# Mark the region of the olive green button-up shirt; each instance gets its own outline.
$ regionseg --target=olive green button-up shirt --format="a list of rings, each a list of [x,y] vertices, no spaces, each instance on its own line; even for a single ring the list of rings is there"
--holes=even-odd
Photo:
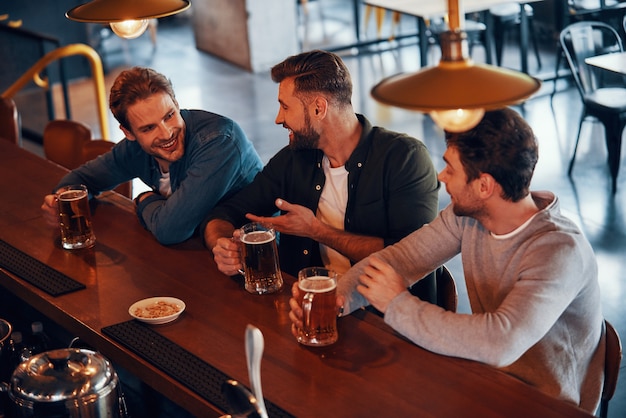
[[[407,135],[372,126],[364,116],[357,115],[363,128],[359,144],[350,157],[345,166],[348,173],[348,197],[344,225],[345,230],[352,233],[383,238],[385,245],[393,244],[435,218],[438,211],[438,197],[439,185],[436,172],[426,146],[420,141]],[[286,146],[275,155],[249,185],[213,210],[207,219],[224,219],[238,227],[248,222],[244,215],[249,212],[259,216],[270,216],[276,212],[275,199],[281,198],[293,204],[303,205],[315,213],[326,180],[322,165],[323,152],[319,150],[293,150]],[[302,267],[322,265],[319,244],[311,239],[281,233],[279,240],[279,253],[281,270],[295,276]]]

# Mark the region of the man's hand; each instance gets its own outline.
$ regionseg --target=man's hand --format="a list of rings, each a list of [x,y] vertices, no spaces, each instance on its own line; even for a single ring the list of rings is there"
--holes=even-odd
[[[331,248],[355,262],[359,261],[373,253],[384,248],[384,239],[380,237],[359,235],[329,225],[319,220],[311,210],[303,206],[290,203],[280,198],[275,201],[276,206],[287,213],[276,217],[261,217],[249,213],[245,216],[250,220],[272,226],[278,232],[311,239]]]
[[[396,272],[392,266],[374,255],[367,258],[369,264],[364,268],[363,273],[359,278],[360,283],[357,287],[357,291],[363,295],[370,303],[373,306],[381,312],[385,313],[390,302],[401,293],[407,290],[406,284],[403,278]]]
[[[214,253],[214,260],[219,270],[225,274],[230,276],[238,274],[242,267],[241,250],[239,240],[240,231],[234,227],[231,223],[220,219],[213,219],[207,223],[204,233],[204,245]]]
[[[319,221],[311,210],[303,206],[290,203],[280,198],[275,201],[276,206],[283,211],[288,213],[274,217],[262,217],[251,214],[246,214],[246,217],[253,222],[259,222],[265,224],[271,224],[276,231],[296,236],[305,237],[316,239],[315,231],[319,225]]]
[[[239,240],[240,230],[235,230],[233,234],[233,238],[218,238],[216,244],[212,249],[215,261],[219,270],[223,273],[230,276],[238,274],[243,267],[241,255],[241,247]]]
[[[41,208],[43,212],[43,217],[48,225],[55,227],[59,227],[59,216],[57,200],[55,195],[51,194],[45,196]]]

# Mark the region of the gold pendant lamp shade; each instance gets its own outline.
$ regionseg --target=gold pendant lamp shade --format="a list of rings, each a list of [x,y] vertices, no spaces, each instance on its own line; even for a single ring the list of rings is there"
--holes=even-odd
[[[164,17],[182,12],[190,7],[190,0],[93,0],[93,1],[74,7],[65,14],[69,19],[81,22],[88,22],[101,23],[118,22],[126,20],[138,20]]]
[[[468,57],[467,34],[459,27],[459,21],[457,0],[450,0],[448,4],[455,3],[456,7],[449,8],[450,31],[443,33],[440,40],[442,55],[441,60],[437,66],[426,68],[411,74],[401,74],[387,78],[378,83],[371,91],[372,96],[380,102],[397,107],[429,113],[437,125],[450,132],[461,132],[473,128],[482,118],[485,111],[520,103],[540,89],[540,81],[524,73],[484,64],[476,64]],[[456,15],[451,14],[456,10]]]
[[[127,38],[133,38],[141,35],[148,25],[148,20],[177,14],[189,8],[191,4],[189,0],[95,0],[78,6],[66,12],[66,18],[80,22],[110,24],[114,32],[120,36]]]

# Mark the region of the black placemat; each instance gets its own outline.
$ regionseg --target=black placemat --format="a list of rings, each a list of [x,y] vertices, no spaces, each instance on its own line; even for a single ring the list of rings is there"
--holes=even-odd
[[[4,241],[0,239],[0,266],[33,285],[53,296],[57,296],[78,290],[85,289],[85,285],[56,270],[25,253],[13,247]]]
[[[184,349],[146,325],[134,320],[124,322],[102,328],[102,332],[128,348],[132,351],[195,392],[203,398],[224,411],[229,411],[229,406],[222,392],[222,384],[231,378],[211,365]],[[289,417],[294,417],[274,404],[265,400],[266,407],[270,418]]]

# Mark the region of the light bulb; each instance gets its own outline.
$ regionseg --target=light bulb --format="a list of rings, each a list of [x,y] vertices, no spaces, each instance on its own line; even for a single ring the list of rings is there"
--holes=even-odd
[[[114,33],[123,38],[128,39],[133,39],[138,37],[143,34],[148,26],[149,21],[146,19],[142,20],[128,20],[117,22],[111,22],[110,25]]]
[[[445,131],[458,133],[468,131],[477,125],[481,120],[484,114],[484,109],[480,108],[473,109],[461,109],[439,110],[431,111],[430,115],[436,124]]]

